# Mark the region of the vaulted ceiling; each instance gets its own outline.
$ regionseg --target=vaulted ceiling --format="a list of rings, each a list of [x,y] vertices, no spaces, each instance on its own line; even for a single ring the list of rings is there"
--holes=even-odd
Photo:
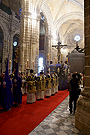
[[[64,37],[68,38],[67,35],[71,33],[73,32],[71,31],[77,31],[77,34],[79,34],[81,33],[84,27],[84,0],[44,0],[41,6],[41,9],[44,13],[46,17],[49,24],[53,26],[53,24],[56,29],[59,29],[59,33],[61,38],[65,38]],[[79,33],[78,32],[79,30]],[[65,42],[65,39],[64,40]]]
[[[34,3],[35,7],[42,11],[44,15],[47,20],[48,25],[52,27],[52,29],[51,33],[53,33],[54,29],[56,31],[59,31],[60,38],[63,43],[69,44],[73,46],[75,46],[75,43],[74,38],[76,34],[80,35],[81,39],[79,42],[80,46],[84,46],[84,0],[26,0],[24,1],[29,1],[33,3]],[[24,0],[2,0],[2,2],[8,6],[13,10],[18,13],[20,5]]]
[[[78,41],[79,46],[82,48],[84,47],[84,0],[43,0],[41,7],[41,11],[42,10],[44,14],[47,19],[48,24],[52,26],[52,30],[51,34],[55,30],[59,31],[60,41],[61,39],[62,44],[66,44],[68,45],[67,50],[68,51],[64,51],[63,49],[63,54],[65,53],[66,56],[66,53],[71,52],[76,46],[76,40],[75,42],[74,38],[76,35],[80,35],[80,41]]]

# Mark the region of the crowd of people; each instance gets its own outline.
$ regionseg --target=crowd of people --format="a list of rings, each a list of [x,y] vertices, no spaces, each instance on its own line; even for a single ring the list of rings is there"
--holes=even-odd
[[[49,97],[52,95],[56,95],[54,94],[58,92],[58,77],[56,73],[54,72],[50,74],[48,70],[45,76],[42,70],[42,73],[41,71],[39,76],[36,76],[33,69],[30,70],[30,74],[26,73],[26,75],[23,74],[18,71],[18,64],[17,62],[17,67],[15,71],[10,75],[9,73],[8,62],[7,63],[6,71],[2,73],[0,80],[0,105],[4,112],[5,111],[11,110],[11,107],[19,107],[22,102],[22,96],[23,94],[27,94],[27,99],[26,103],[33,103],[37,100],[38,100],[44,99],[45,95],[47,97]]]
[[[11,76],[9,74],[9,59],[8,57],[7,62],[6,71],[1,74],[0,81],[0,105],[3,110],[4,111],[11,110],[12,105],[13,106],[17,107],[15,106],[19,106],[20,103],[22,103],[22,94],[21,90],[22,82],[21,76],[19,75],[18,68],[18,64],[17,62],[17,67],[14,73],[14,75],[12,79]]]
[[[28,71],[25,76],[21,71],[21,74],[18,70],[18,62],[17,65],[16,70],[11,74],[9,74],[9,70],[8,66],[9,64],[7,59],[7,62],[6,71],[2,73],[1,77],[0,78],[0,105],[3,110],[4,111],[11,110],[11,107],[19,107],[22,102],[22,96],[23,94],[27,94],[27,99],[26,103],[33,103],[37,100],[40,100],[45,98],[46,97],[44,96],[49,97],[53,95],[58,92],[59,79],[57,74],[55,72],[49,73],[49,71],[46,72],[46,74],[45,76],[43,71],[41,71],[39,76],[38,76],[35,74],[33,69],[31,69],[29,74],[28,76]],[[68,85],[69,95],[69,100],[70,114],[75,113],[76,107],[76,103],[80,93],[80,84],[83,85],[83,78],[82,74],[74,73],[73,72],[72,77],[69,81],[69,87]],[[72,111],[72,102],[74,102],[74,108]]]

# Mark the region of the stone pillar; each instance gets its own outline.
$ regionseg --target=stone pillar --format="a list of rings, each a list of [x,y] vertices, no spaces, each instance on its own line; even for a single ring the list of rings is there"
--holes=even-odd
[[[85,72],[84,76],[85,80],[84,87],[84,91],[81,92],[82,97],[80,97],[77,103],[77,108],[75,114],[75,127],[77,128],[86,135],[90,135],[90,0],[85,0],[84,3],[84,9],[85,7],[84,12],[85,12],[84,15],[84,23],[85,39],[85,49],[86,47],[85,54],[85,69],[84,73]]]
[[[31,69],[32,68],[36,70],[36,73],[38,69],[38,65],[39,51],[39,17],[36,12],[36,8],[34,6],[32,1],[32,3],[29,1],[22,0],[22,10],[20,24],[20,42],[19,40],[20,48],[20,64],[22,68],[21,67],[21,71],[24,72],[25,68],[25,65],[28,60],[28,63],[29,67],[27,68]]]
[[[12,61],[13,48],[13,35],[10,36],[9,47],[9,60],[11,60],[10,74],[11,72],[12,74],[12,63],[13,59]]]
[[[13,10],[12,13],[10,17],[10,21],[9,30],[9,35],[10,33],[9,37],[10,35],[9,40],[9,53],[8,51],[9,55],[9,60],[11,60],[11,61],[10,74],[12,71],[12,63],[13,59],[12,61],[13,48],[13,32],[14,34],[13,29],[13,19],[15,15],[15,12]]]
[[[8,57],[8,53],[9,55],[9,60],[13,61],[12,60],[12,56],[13,48],[13,23],[12,25],[13,21],[13,18],[15,14],[13,10],[12,13],[13,14],[8,17],[10,17],[9,20],[10,20],[9,23],[9,29],[8,34],[9,34],[7,38],[7,35],[4,39],[3,44],[4,48],[3,46],[3,54],[2,67],[2,71],[3,73],[6,69],[6,63],[5,62]],[[9,41],[8,39],[9,37]],[[11,70],[11,67],[10,68]]]
[[[7,51],[8,53],[7,43],[7,39],[4,39],[3,44],[3,53],[2,66],[2,71],[3,73],[6,69],[6,60],[8,56]],[[6,56],[6,54],[7,54],[7,55]]]
[[[49,54],[50,55],[49,60],[52,61],[52,41],[51,36],[52,38],[51,33],[51,29],[49,25],[48,27],[48,42]]]
[[[45,31],[46,29],[45,33],[45,37],[44,50],[44,66],[45,70],[44,68],[45,72],[46,72],[48,65],[49,67],[50,59],[50,55],[49,51],[50,47],[49,49],[49,44],[48,31],[48,26],[45,22]]]
[[[31,25],[32,27],[31,20],[31,13],[29,9],[30,7],[30,2],[28,1],[22,0],[22,4],[21,6],[22,10],[20,24],[20,36],[19,40],[20,52],[20,59],[21,71],[24,72],[25,68],[28,69],[29,69],[29,66],[31,61],[29,61],[29,58],[31,58],[31,46],[30,42],[31,34],[31,28],[32,30]]]
[[[34,18],[32,21],[32,68],[34,69],[37,74],[38,72],[38,66],[39,52],[39,36],[40,22],[40,16],[37,12],[37,16],[35,20]]]

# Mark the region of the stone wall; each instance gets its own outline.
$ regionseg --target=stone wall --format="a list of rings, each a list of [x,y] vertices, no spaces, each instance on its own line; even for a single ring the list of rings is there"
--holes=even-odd
[[[77,128],[86,135],[90,135],[90,0],[85,0],[84,7],[85,8],[84,11],[84,23],[85,23],[84,25],[85,29],[84,27],[85,33],[85,49],[86,47],[85,54],[85,72],[84,79],[85,77],[84,81],[85,79],[84,87],[84,91],[81,92],[81,96],[82,95],[79,99],[77,103],[77,108],[75,114],[75,127]]]
[[[5,12],[4,11],[0,9],[0,26],[3,32],[4,37],[3,42],[3,54],[2,58],[3,56],[2,61],[2,67],[1,68],[2,68],[2,72],[5,71],[6,67],[5,66],[5,61],[9,53],[9,58],[12,62],[12,58],[13,46],[13,37],[15,34],[19,34],[20,30],[20,20],[15,17],[15,12],[11,10],[12,14],[10,15]],[[12,69],[12,65],[10,68]],[[1,70],[0,68],[0,72]]]
[[[8,8],[9,6],[11,10],[12,9],[15,13],[19,14],[20,1],[21,0],[1,0],[3,4],[5,4]]]

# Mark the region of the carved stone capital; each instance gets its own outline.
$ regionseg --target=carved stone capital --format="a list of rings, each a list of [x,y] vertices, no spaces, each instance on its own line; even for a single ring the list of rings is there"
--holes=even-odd
[[[23,12],[22,15],[23,17],[32,18],[32,13],[30,12]]]

